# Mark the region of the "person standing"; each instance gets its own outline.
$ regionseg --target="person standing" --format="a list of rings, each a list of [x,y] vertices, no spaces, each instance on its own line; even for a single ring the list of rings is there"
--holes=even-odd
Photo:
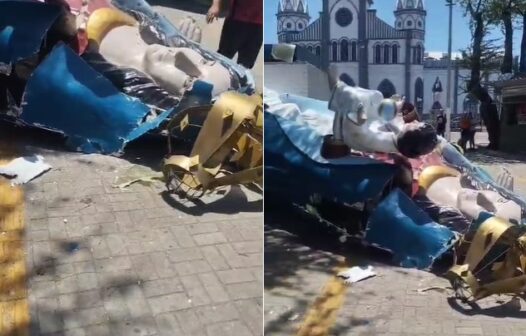
[[[229,12],[226,17],[223,25],[218,52],[228,58],[232,58],[238,54],[237,63],[248,69],[253,68],[263,42],[263,0],[229,0],[230,4]],[[207,14],[207,22],[209,23],[218,18],[222,10],[221,0],[214,0]]]
[[[497,108],[495,103],[485,88],[480,88],[477,93],[476,97],[481,101],[479,109],[480,115],[487,130],[489,140],[489,144],[487,148],[493,150],[498,150],[500,142],[500,120]]]
[[[461,136],[459,141],[459,145],[461,146],[464,151],[466,151],[468,143],[470,139],[471,129],[471,118],[470,118],[468,113],[464,113],[462,117],[460,122]]]
[[[439,135],[443,137],[445,136],[446,122],[447,124],[446,116],[442,113],[440,113],[437,117],[437,135]]]

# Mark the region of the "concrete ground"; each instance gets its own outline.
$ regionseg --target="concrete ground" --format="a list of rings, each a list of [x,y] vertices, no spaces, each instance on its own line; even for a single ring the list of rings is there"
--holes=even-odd
[[[322,224],[314,223],[306,218],[294,215],[289,211],[270,211],[267,200],[265,214],[265,333],[273,335],[387,335],[393,336],[410,335],[525,335],[526,303],[522,309],[507,296],[491,297],[480,302],[480,308],[467,307],[454,300],[448,281],[436,274],[429,272],[401,268],[392,264],[389,254],[370,248],[365,248],[349,243],[341,244],[335,234],[331,234]],[[521,195],[526,196],[526,157],[482,150],[466,153],[470,159],[487,169],[492,174],[498,173],[501,167],[506,167],[515,177],[515,188]],[[338,269],[356,265],[374,265],[377,276],[347,287],[334,277]],[[482,144],[487,142],[485,134],[479,134],[478,142]],[[434,286],[434,290],[418,291]]]
[[[233,187],[195,202],[185,201],[166,193],[163,183],[148,186],[137,184],[122,190],[113,187],[117,178],[124,176],[130,167],[139,166],[159,171],[161,161],[167,150],[165,140],[147,137],[129,145],[121,158],[73,153],[66,149],[61,138],[41,131],[17,128],[9,124],[0,124],[0,161],[6,146],[16,156],[39,154],[52,166],[52,170],[24,186],[25,202],[17,208],[26,216],[10,217],[11,226],[3,215],[5,197],[0,194],[0,336],[26,335],[25,326],[29,324],[29,335],[141,336],[208,335],[262,335],[263,244],[261,195],[244,188]],[[204,27],[204,44],[213,50],[217,48],[221,25],[220,21]],[[165,7],[155,7],[172,21],[191,14],[203,23],[205,16]],[[261,86],[262,61],[254,70]],[[0,193],[6,190],[1,184]]]

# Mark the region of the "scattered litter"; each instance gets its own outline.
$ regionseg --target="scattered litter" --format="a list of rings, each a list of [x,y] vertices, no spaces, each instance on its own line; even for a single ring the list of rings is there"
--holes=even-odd
[[[51,166],[45,163],[42,156],[30,156],[26,157],[21,157],[13,160],[6,165],[0,167],[0,174],[6,177],[11,180],[11,185],[17,185],[26,183],[30,181],[51,169]]]
[[[147,167],[136,165],[134,165],[123,171],[119,174],[113,187],[123,189],[135,183],[139,183],[149,185],[157,181],[163,181],[163,175],[161,172],[157,172]]]
[[[66,219],[63,220],[64,223],[68,223],[68,220]]]
[[[299,314],[295,314],[288,318],[289,321],[294,321],[298,319],[300,315]]]
[[[337,276],[343,279],[346,284],[350,284],[353,283],[358,282],[365,279],[376,276],[376,274],[373,270],[373,266],[368,266],[364,268],[356,266],[345,270],[338,273]]]

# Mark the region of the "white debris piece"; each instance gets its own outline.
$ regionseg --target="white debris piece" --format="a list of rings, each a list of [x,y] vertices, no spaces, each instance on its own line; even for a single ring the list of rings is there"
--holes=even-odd
[[[376,276],[376,274],[373,270],[373,266],[368,266],[364,268],[356,266],[345,270],[338,273],[337,276],[343,278],[345,283],[347,284],[351,284],[368,278]]]
[[[6,165],[0,167],[0,174],[10,179],[12,185],[16,185],[23,184],[28,182],[51,169],[51,166],[45,163],[42,156],[29,156],[27,157],[21,157],[13,160]]]

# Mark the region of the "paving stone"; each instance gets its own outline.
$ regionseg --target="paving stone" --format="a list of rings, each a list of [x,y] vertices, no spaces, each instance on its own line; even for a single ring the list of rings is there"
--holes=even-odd
[[[145,254],[143,255],[133,255],[129,257],[132,263],[133,268],[138,278],[144,281],[158,279],[156,264],[158,261],[149,254]]]
[[[209,233],[197,234],[193,236],[194,240],[197,244],[201,246],[206,245],[213,245],[227,242],[226,238],[222,232],[211,232],[213,233]]]
[[[230,267],[227,262],[225,258],[223,257],[219,251],[216,246],[205,246],[200,248],[204,257],[208,262],[212,269],[216,271],[229,269]]]
[[[204,327],[200,322],[196,314],[194,309],[189,309],[177,312],[175,314],[180,325],[185,335],[193,336],[197,336],[206,335],[205,325]]]
[[[167,312],[171,312],[188,308],[192,306],[191,301],[185,293],[172,293],[170,294],[156,297],[152,297],[147,299],[153,312],[154,316],[161,313]]]
[[[252,334],[248,327],[240,321],[232,321],[228,322],[223,322],[207,326],[207,336],[226,336],[230,335],[243,336],[252,336]]]
[[[182,248],[170,249],[167,254],[169,259],[172,263],[176,263],[185,261],[189,261],[201,259],[203,258],[203,255],[198,247],[191,247],[189,248]]]
[[[243,283],[230,284],[226,285],[226,289],[230,297],[235,300],[242,299],[252,298],[256,298],[261,296],[260,294],[263,288],[259,283],[255,282],[247,282]]]
[[[220,279],[224,284],[228,284],[246,282],[250,281],[255,280],[254,276],[251,269],[231,269],[233,270],[218,271],[217,274]]]
[[[178,263],[175,263],[174,266],[180,276],[191,275],[193,274],[204,273],[211,271],[211,267],[210,266],[206,260],[195,260],[193,261],[186,261]]]
[[[179,292],[184,292],[184,288],[179,279],[180,278],[165,278],[161,279],[149,281],[142,282],[142,286],[145,296],[148,297],[159,296]]]
[[[231,301],[227,303],[210,305],[196,308],[195,312],[202,325],[207,325],[222,322],[235,320],[239,318],[239,313],[235,306]]]
[[[183,335],[183,331],[179,325],[177,318],[174,313],[162,313],[155,317],[160,336],[164,336]]]
[[[254,335],[263,335],[263,326],[262,321],[263,310],[262,303],[257,300],[251,299],[246,300],[239,300],[234,302],[235,305],[239,313],[239,318],[247,325]]]

